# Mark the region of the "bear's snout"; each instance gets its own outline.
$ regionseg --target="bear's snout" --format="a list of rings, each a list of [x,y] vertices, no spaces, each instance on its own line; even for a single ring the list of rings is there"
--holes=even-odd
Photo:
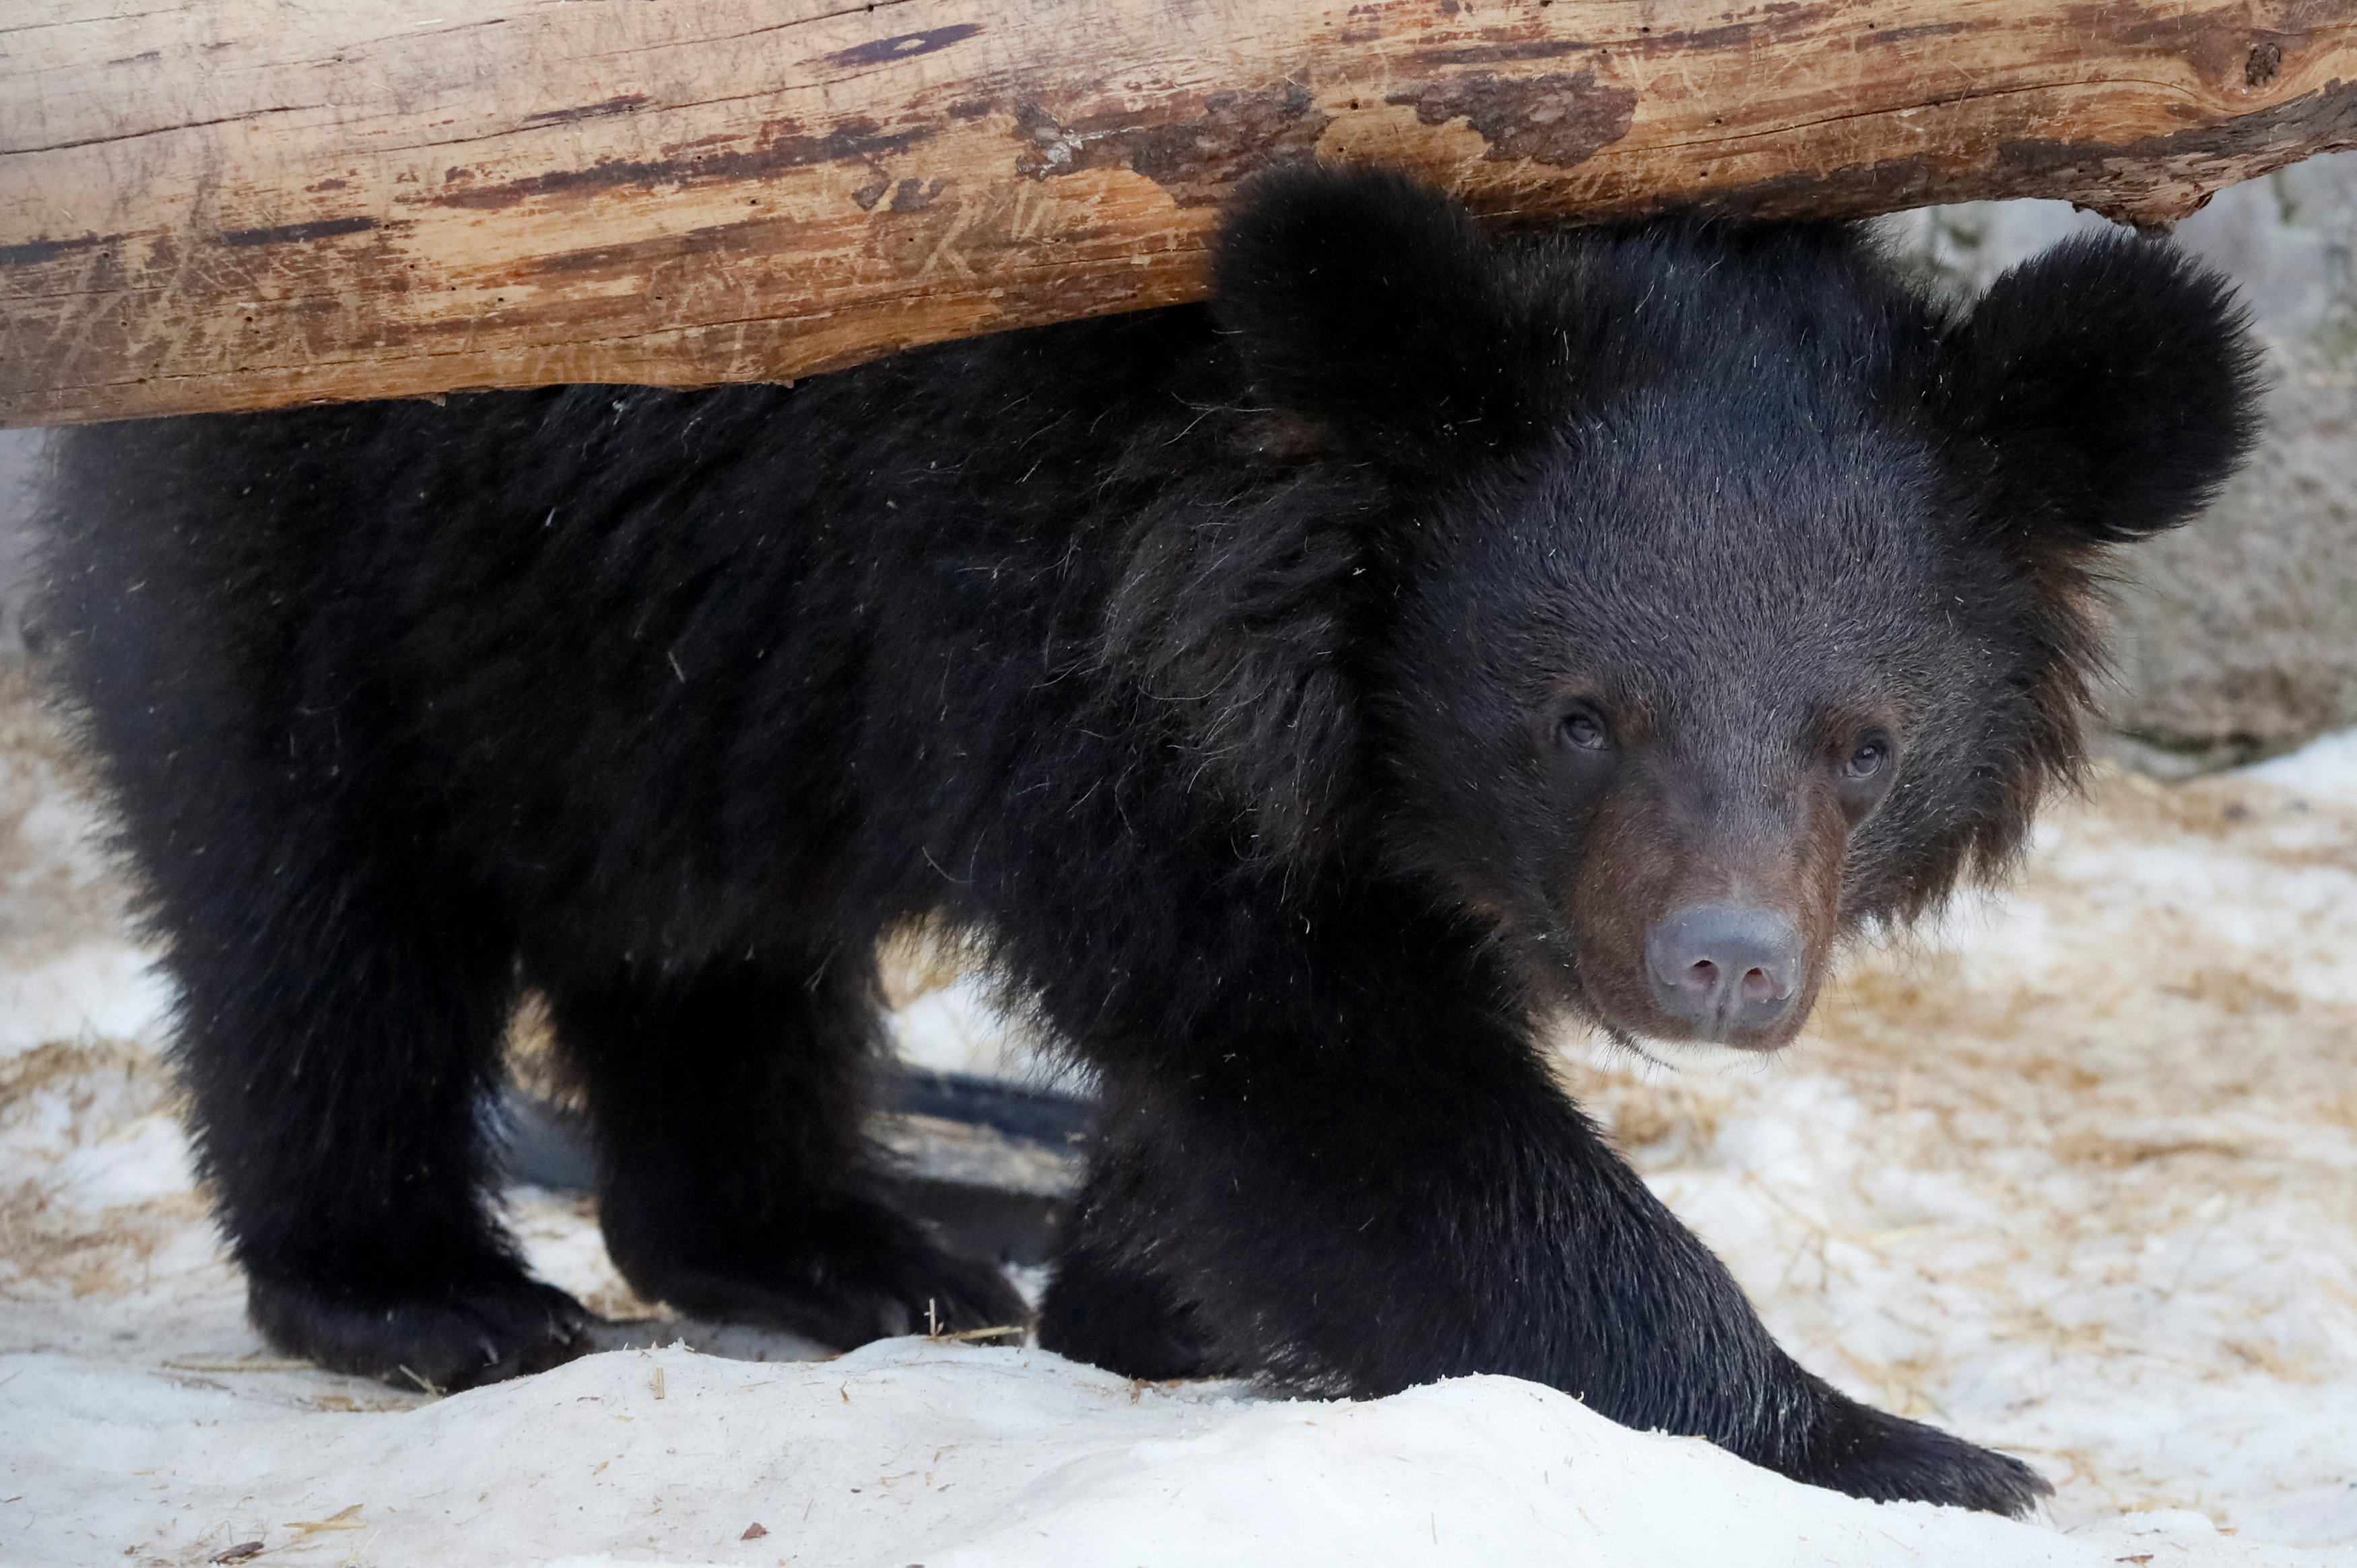
[[[1664,1042],[1698,1042],[1770,1052],[1791,1043],[1810,1015],[1838,934],[1848,835],[1841,801],[1816,768],[1780,778],[1699,764],[1657,747],[1642,767],[1630,768],[1590,813],[1556,903],[1576,951],[1579,1009],[1605,1027]]]
[[[1663,1012],[1693,1028],[1699,1037],[1737,1046],[1783,1019],[1802,988],[1807,961],[1802,938],[1791,922],[1770,909],[1746,904],[1704,902],[1675,910],[1650,929],[1645,942],[1646,964],[1654,999]]]

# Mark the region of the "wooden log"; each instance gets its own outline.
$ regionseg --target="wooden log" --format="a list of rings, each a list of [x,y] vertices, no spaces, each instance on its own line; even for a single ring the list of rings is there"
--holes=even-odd
[[[1275,160],[1310,157],[1414,165],[1493,215],[1620,217],[1687,203],[1760,215],[1861,215],[1974,197],[2062,197],[2138,224],[2167,224],[2222,187],[2311,154],[2357,145],[2357,6],[2345,0],[189,0],[165,9],[96,0],[12,0],[0,22],[0,425],[586,381],[684,385],[798,377],[924,341],[1198,297],[1208,227],[1237,178]]]

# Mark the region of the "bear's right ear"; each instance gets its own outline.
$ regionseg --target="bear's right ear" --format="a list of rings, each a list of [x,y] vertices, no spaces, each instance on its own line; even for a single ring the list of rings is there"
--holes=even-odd
[[[1943,342],[1935,401],[1940,426],[1964,436],[1966,463],[2004,543],[2033,558],[2081,559],[2096,546],[2129,542],[2184,522],[2211,498],[2248,451],[2258,425],[2259,358],[2230,283],[2169,245],[2117,234],[2072,239],[2005,274]]]
[[[1237,341],[1254,391],[1274,408],[1308,421],[1328,446],[1386,467],[1418,465],[1467,448],[1500,450],[1534,435],[1568,398],[1565,335],[1552,321],[1548,291],[1514,288],[1514,271],[1458,203],[1397,171],[1296,166],[1263,174],[1246,184],[1227,217],[1214,256],[1215,315]]]

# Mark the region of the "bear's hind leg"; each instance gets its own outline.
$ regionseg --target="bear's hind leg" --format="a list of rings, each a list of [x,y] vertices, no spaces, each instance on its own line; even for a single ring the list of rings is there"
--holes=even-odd
[[[302,864],[317,840],[294,833],[275,857],[147,858],[159,886],[158,926],[169,934],[167,965],[182,986],[178,1057],[188,1086],[199,1168],[214,1191],[221,1225],[248,1279],[251,1320],[274,1348],[337,1370],[447,1391],[543,1369],[583,1351],[585,1311],[562,1292],[527,1277],[487,1206],[492,1173],[482,1122],[513,996],[512,951],[491,921],[471,918],[464,895],[354,863]]]
[[[872,965],[840,955],[799,964],[724,961],[689,977],[633,973],[550,983],[557,1040],[587,1092],[601,1150],[601,1221],[613,1262],[639,1294],[699,1317],[784,1328],[843,1348],[933,1324],[945,1331],[1024,1323],[1028,1310],[995,1267],[950,1255],[880,1197],[858,1125],[864,1089],[877,1061],[877,990]]]

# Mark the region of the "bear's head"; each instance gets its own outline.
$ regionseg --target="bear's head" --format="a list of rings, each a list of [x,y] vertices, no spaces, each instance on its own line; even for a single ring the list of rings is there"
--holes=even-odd
[[[1910,290],[1853,228],[1677,221],[1492,241],[1454,203],[1395,174],[1300,169],[1262,177],[1232,210],[1217,255],[1215,314],[1250,382],[1263,445],[1293,476],[1248,523],[1263,534],[1195,585],[1205,759],[1289,874],[1342,856],[1416,880],[1498,933],[1539,1007],[1569,1008],[1621,1035],[1776,1047],[1798,1032],[1844,935],[1914,916],[2014,858],[2040,796],[2081,762],[2080,714],[2100,658],[2091,612],[2104,551],[2185,521],[2239,461],[2255,425],[2255,359],[2228,285],[2166,245],[2125,236],[2076,239],[2014,270],[1961,315]]]

